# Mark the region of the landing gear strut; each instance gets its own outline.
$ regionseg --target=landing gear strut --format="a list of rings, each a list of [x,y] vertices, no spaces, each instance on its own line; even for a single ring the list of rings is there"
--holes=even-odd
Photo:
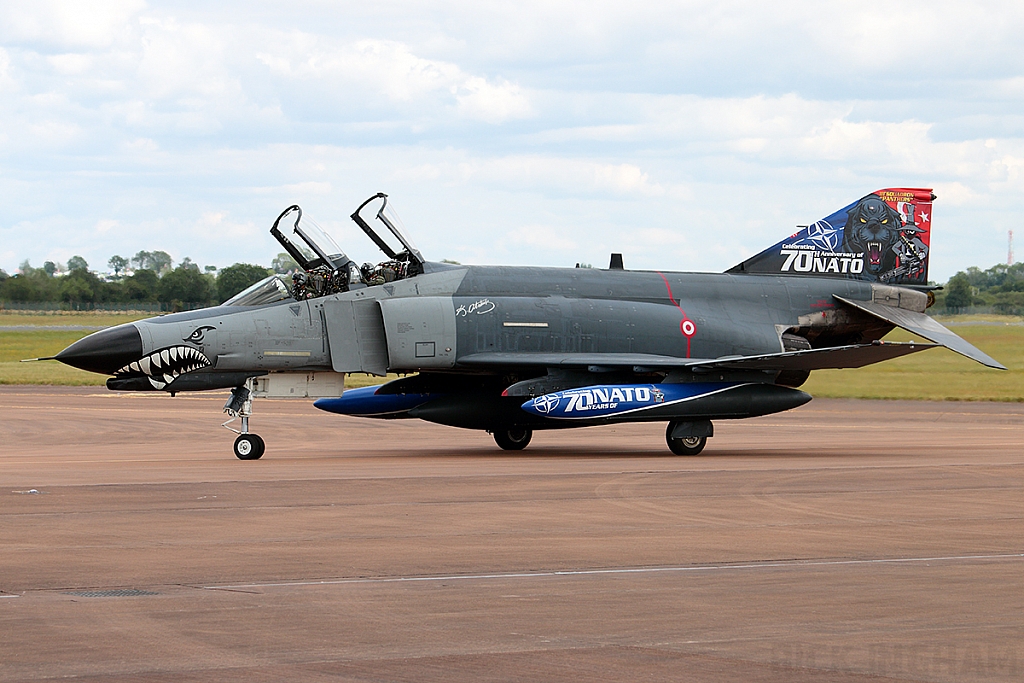
[[[234,453],[239,460],[256,460],[262,457],[265,451],[265,441],[259,436],[249,432],[249,419],[252,414],[252,392],[255,387],[253,377],[246,381],[245,385],[236,387],[231,391],[231,395],[225,405],[223,411],[231,416],[222,426],[238,434],[233,447]],[[240,419],[241,430],[229,426],[235,419]]]
[[[497,429],[492,432],[493,437],[497,445],[504,450],[522,450],[529,444],[532,438],[532,430],[524,427],[512,427],[505,429]]]

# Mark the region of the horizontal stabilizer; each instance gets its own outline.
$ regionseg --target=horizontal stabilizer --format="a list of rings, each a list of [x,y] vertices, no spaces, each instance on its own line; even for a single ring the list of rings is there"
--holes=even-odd
[[[632,369],[639,371],[683,369],[698,370],[702,369],[761,370],[771,371],[852,368],[860,367],[936,347],[932,344],[875,342],[874,343],[746,356],[725,357],[714,359],[693,359],[647,354],[612,353],[606,354],[544,353],[487,353],[475,354],[460,359],[460,364],[479,367],[569,367],[603,369]]]
[[[867,301],[850,300],[836,295],[837,300],[938,344],[989,367],[1006,370],[1007,368],[971,344],[937,322],[926,314]]]

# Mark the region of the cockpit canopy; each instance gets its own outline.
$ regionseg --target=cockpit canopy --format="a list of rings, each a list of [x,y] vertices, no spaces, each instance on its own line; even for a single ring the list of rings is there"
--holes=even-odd
[[[284,247],[300,267],[307,271],[326,265],[336,270],[350,260],[329,234],[324,231],[315,221],[308,217],[304,219],[302,209],[297,205],[291,205],[278,218],[271,229],[271,233]],[[292,231],[292,240],[282,233],[282,229]]]
[[[223,303],[224,306],[261,306],[292,298],[292,293],[279,275],[271,275],[243,290]]]
[[[387,256],[393,260],[411,262],[421,266],[424,261],[422,255],[407,236],[401,220],[388,202],[387,195],[383,193],[378,193],[361,204],[351,217]],[[380,226],[375,230],[361,215],[364,209],[377,200],[382,200],[374,218]],[[380,229],[382,225],[384,230]]]
[[[423,272],[423,257],[406,235],[401,221],[388,203],[387,195],[379,193],[361,203],[351,217],[387,257],[386,261],[377,264],[365,263],[360,267],[346,255],[329,234],[311,219],[303,216],[302,209],[296,205],[288,207],[275,221],[270,231],[302,269],[293,275],[291,296],[298,301],[412,277]],[[368,222],[361,214],[378,200],[382,200],[373,218]]]

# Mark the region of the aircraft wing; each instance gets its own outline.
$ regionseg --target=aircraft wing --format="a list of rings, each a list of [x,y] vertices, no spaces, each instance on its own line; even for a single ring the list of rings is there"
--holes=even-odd
[[[763,370],[803,370],[856,368],[939,346],[938,344],[877,342],[748,356],[735,356],[712,359],[692,359],[658,355],[621,353],[599,354],[547,353],[487,353],[473,354],[459,359],[460,364],[470,367],[561,367],[650,370],[689,369],[703,368],[712,369]]]
[[[686,364],[688,368],[701,367],[746,370],[806,370],[856,368],[914,353],[938,346],[937,344],[899,343],[877,341],[866,344],[857,344],[834,347],[793,351],[762,355],[725,358]]]
[[[865,301],[850,300],[834,294],[836,300],[860,310],[938,344],[989,367],[1006,370],[1007,368],[943,326],[926,314]]]

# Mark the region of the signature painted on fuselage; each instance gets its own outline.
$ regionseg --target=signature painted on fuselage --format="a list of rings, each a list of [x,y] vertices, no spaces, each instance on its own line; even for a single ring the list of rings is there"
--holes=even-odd
[[[473,314],[481,315],[492,312],[497,307],[494,303],[488,299],[482,299],[468,305],[460,305],[456,310],[455,315],[464,317]]]

